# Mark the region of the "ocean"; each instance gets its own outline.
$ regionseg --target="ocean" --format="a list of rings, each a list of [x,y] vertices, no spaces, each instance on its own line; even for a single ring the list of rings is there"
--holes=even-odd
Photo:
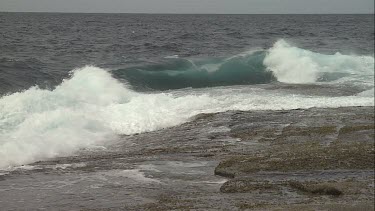
[[[294,163],[300,156],[311,155],[318,160],[325,156],[333,156],[332,162],[348,157],[362,161],[351,166],[351,160],[332,164],[340,169],[319,173],[298,171],[287,176],[261,171],[253,177],[274,181],[278,191],[285,178],[304,179],[332,179],[336,181],[356,175],[359,182],[366,181],[370,184],[360,199],[373,196],[373,172],[367,169],[373,131],[374,81],[374,15],[173,15],[151,14],[75,14],[53,13],[0,13],[0,203],[3,210],[36,209],[59,210],[104,209],[127,210],[176,210],[188,208],[199,210],[231,210],[252,205],[239,203],[250,200],[261,204],[310,203],[311,199],[287,186],[283,187],[283,194],[271,192],[227,195],[220,192],[233,191],[226,179],[216,176],[219,161],[232,156],[264,153],[276,146],[271,164],[294,157],[289,166],[306,166]],[[344,143],[342,147],[329,151],[311,143],[321,140],[322,146]],[[357,136],[362,140],[353,149],[347,140],[356,141]],[[342,170],[340,165],[349,165],[349,171]],[[352,200],[344,197],[336,199],[348,202]],[[364,168],[354,173],[353,167]],[[264,163],[257,167],[267,169]],[[297,143],[301,143],[300,147],[292,148]],[[264,155],[258,154],[257,161]]]
[[[62,156],[75,155],[79,150],[105,146],[122,136],[152,131],[181,124],[198,114],[237,110],[285,110],[316,107],[374,106],[374,15],[157,15],[135,14],[69,14],[47,13],[0,13],[0,167],[4,169]]]

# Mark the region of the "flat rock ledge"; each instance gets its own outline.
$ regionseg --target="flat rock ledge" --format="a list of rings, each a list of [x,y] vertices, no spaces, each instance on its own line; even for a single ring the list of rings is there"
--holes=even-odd
[[[314,210],[318,209],[337,210],[374,210],[374,117],[373,108],[352,108],[295,110],[288,112],[274,112],[273,114],[257,115],[246,112],[239,112],[234,115],[230,133],[232,137],[238,138],[243,142],[252,143],[257,147],[257,151],[246,151],[226,155],[215,169],[214,174],[230,179],[221,186],[220,191],[229,194],[248,193],[253,194],[284,195],[292,192],[310,200],[300,203],[293,203],[293,198],[288,205],[277,206],[267,202],[263,203],[251,203],[245,202],[238,206],[242,209],[261,210]],[[251,124],[241,124],[242,120]],[[343,206],[343,204],[350,204],[350,206]]]

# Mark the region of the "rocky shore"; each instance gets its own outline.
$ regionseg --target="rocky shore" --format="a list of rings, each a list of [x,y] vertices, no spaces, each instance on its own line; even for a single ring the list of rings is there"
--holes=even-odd
[[[116,143],[112,143],[105,148],[83,150],[75,156],[59,158],[54,160],[39,162],[6,173],[0,176],[0,206],[6,210],[38,209],[57,210],[374,210],[374,107],[346,107],[329,109],[315,108],[304,110],[272,111],[231,111],[222,113],[198,115],[189,122],[178,126],[152,132],[121,137]]]
[[[245,126],[234,124],[231,131],[231,136],[246,142],[252,142],[256,138],[258,143],[263,143],[264,147],[258,152],[229,155],[215,168],[215,174],[231,178],[221,186],[220,191],[224,193],[247,193],[251,194],[264,193],[279,195],[295,193],[296,198],[292,197],[283,202],[271,203],[255,202],[243,203],[238,207],[244,209],[281,210],[373,210],[374,194],[374,117],[372,111],[366,108],[342,108],[338,109],[321,109],[299,110],[288,112],[275,112],[272,116],[278,116],[282,118],[271,118],[257,123],[256,116],[249,114],[244,117],[243,113],[236,113],[240,119],[245,118],[256,126]],[[302,201],[291,202],[298,198]]]

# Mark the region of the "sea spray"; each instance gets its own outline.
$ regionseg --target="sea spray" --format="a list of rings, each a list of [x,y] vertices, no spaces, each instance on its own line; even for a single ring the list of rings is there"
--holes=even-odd
[[[350,96],[319,96],[295,94],[291,92],[276,89],[272,90],[251,86],[214,87],[202,89],[171,90],[166,92],[142,93],[131,90],[132,85],[129,78],[122,78],[131,84],[124,84],[112,76],[119,77],[116,73],[96,67],[88,66],[72,71],[72,75],[53,90],[46,90],[35,87],[0,98],[0,168],[4,168],[31,163],[35,161],[70,155],[83,148],[106,145],[122,134],[126,135],[165,128],[180,124],[197,114],[233,110],[285,110],[301,108],[323,107],[358,106],[373,106],[373,57],[366,56],[324,55],[289,46],[282,41],[266,52],[253,52],[213,63],[220,65],[208,67],[206,62],[194,64],[208,69],[205,74],[220,72],[220,68],[224,68],[225,76],[219,78],[235,78],[246,70],[242,64],[250,65],[258,76],[264,76],[263,70],[257,73],[257,65],[263,68],[268,67],[267,74],[271,72],[280,80],[286,76],[298,78],[288,82],[300,82],[309,83],[319,79],[319,74],[328,71],[343,71],[349,74],[339,79],[345,82],[355,78],[356,83],[365,84],[362,90],[369,90]],[[280,58],[284,58],[287,67],[294,67],[289,65],[291,60],[301,61],[300,54],[311,58],[303,61],[310,61],[315,64],[309,67],[315,67],[306,76],[287,73]],[[277,57],[279,51],[290,51],[291,58]],[[228,71],[239,66],[240,70],[233,70],[231,77]],[[171,71],[175,74],[186,71],[182,68],[177,71]],[[185,67],[193,67],[188,62],[184,62]],[[163,74],[162,77],[169,77],[174,74]],[[257,61],[255,66],[250,62]],[[292,73],[297,70],[289,69]],[[195,74],[194,70],[188,74]]]
[[[314,83],[320,81],[330,81],[327,76],[335,74],[339,77],[333,78],[334,80],[345,76],[351,78],[356,77],[367,76],[367,80],[373,81],[374,69],[374,56],[343,55],[339,53],[332,55],[327,55],[318,53],[292,46],[284,40],[280,40],[275,43],[273,47],[267,51],[267,54],[263,62],[267,69],[273,72],[278,81],[286,83],[300,83],[298,84]]]
[[[172,97],[167,94],[161,94],[151,95],[136,93],[132,91],[115,79],[105,70],[96,67],[88,66],[83,68],[74,70],[71,78],[64,80],[62,84],[51,91],[33,87],[25,91],[0,98],[0,168],[28,163],[39,160],[73,153],[78,149],[92,146],[114,138],[118,134],[130,134],[154,130],[175,125],[184,121],[189,117],[198,113],[198,108],[214,102],[207,99],[206,95],[196,96]],[[185,106],[189,109],[183,108]]]

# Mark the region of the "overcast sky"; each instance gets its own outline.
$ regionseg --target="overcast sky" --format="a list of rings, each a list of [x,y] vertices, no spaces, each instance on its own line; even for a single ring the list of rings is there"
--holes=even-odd
[[[0,0],[0,11],[19,12],[88,12],[111,13],[214,13],[219,14],[223,13],[236,14],[270,14],[275,13],[279,14],[288,13],[296,14],[313,13],[374,13],[374,0]]]

